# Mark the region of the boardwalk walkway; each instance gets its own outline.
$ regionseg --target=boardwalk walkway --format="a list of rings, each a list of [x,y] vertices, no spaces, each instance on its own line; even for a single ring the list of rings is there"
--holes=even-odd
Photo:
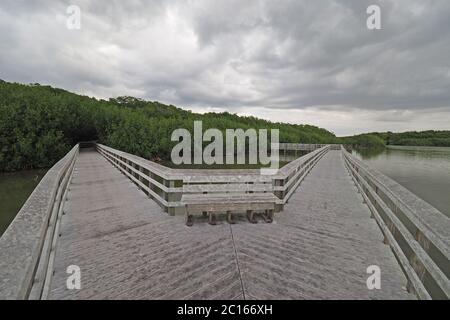
[[[250,224],[243,217],[233,226],[221,220],[215,227],[201,222],[189,228],[184,225],[183,217],[168,215],[98,153],[93,151],[80,153],[69,192],[61,227],[49,297],[51,299],[291,299],[366,299],[370,298],[401,299],[416,298],[404,289],[406,281],[389,247],[382,243],[382,235],[344,167],[340,151],[329,151],[318,163],[292,197],[282,213],[276,215],[273,224]],[[366,267],[377,264],[381,269],[382,290],[368,290],[366,286]],[[81,290],[66,289],[66,267],[77,264],[81,270]]]

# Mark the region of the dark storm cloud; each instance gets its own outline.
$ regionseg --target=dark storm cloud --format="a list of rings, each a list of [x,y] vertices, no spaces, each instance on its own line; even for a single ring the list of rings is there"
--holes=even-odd
[[[172,1],[28,1],[9,0],[0,2],[0,78],[11,81],[47,83],[86,94],[105,97],[127,94],[206,111],[209,107],[274,118],[281,121],[306,122],[331,126],[326,118],[340,115],[343,124],[331,129],[344,133],[359,129],[352,129],[351,121],[361,121],[368,130],[403,123],[405,129],[432,126],[441,128],[450,127],[450,2],[443,0],[403,0],[367,1],[363,0],[281,1],[238,1],[234,0]],[[371,4],[380,4],[382,15],[382,30],[367,30],[366,25],[366,8]],[[67,30],[66,25],[66,9],[71,3],[81,8],[82,30]],[[286,110],[286,112],[273,112],[269,110]]]

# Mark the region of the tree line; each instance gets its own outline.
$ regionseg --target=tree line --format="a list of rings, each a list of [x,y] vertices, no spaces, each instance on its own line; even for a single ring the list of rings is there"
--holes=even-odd
[[[411,131],[398,133],[390,132],[376,132],[340,138],[343,143],[365,148],[373,148],[382,147],[386,145],[411,146],[431,146],[450,147],[450,131],[440,130],[441,131],[433,130],[429,130],[425,131]]]
[[[251,116],[240,116],[226,112],[198,114],[174,106],[127,96],[108,99],[97,99],[72,93],[65,90],[37,84],[27,85],[0,80],[0,172],[27,169],[49,167],[70,150],[77,142],[94,140],[107,145],[152,160],[159,159],[168,162],[172,148],[177,142],[171,141],[171,133],[178,128],[185,128],[193,132],[193,124],[195,120],[203,120],[203,130],[215,127],[224,133],[226,129],[280,129],[280,142],[303,143],[340,143],[367,148],[383,147],[387,145],[450,146],[450,131],[432,131],[395,133],[389,132],[381,133],[377,132],[340,138],[336,137],[333,133],[321,128],[309,125],[272,122]]]
[[[245,130],[250,128],[259,129],[280,129],[280,142],[325,143],[335,143],[339,141],[334,134],[324,129],[309,125],[286,124],[259,119],[255,117],[244,117],[226,112],[199,114],[184,110],[174,106],[130,97],[120,97],[107,100],[93,98],[72,93],[65,90],[37,84],[27,85],[0,81],[0,172],[35,168],[48,167],[56,162],[78,142],[95,140],[106,145],[149,159],[170,159],[171,148],[178,142],[171,142],[171,133],[178,128],[186,128],[192,132],[194,120],[203,120],[203,129],[214,128],[221,130],[241,128]]]

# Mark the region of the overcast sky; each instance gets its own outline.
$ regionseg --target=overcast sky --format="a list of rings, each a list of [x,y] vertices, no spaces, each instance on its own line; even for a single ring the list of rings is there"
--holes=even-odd
[[[373,131],[397,131],[431,129],[450,129],[450,1],[446,0],[342,0],[292,1],[212,0],[192,1],[84,0],[58,1],[0,0],[0,78],[9,81],[47,84],[83,94],[102,98],[128,95],[172,104],[198,112],[223,111],[266,118],[275,121],[314,124],[341,135]],[[381,6],[381,30],[368,30],[366,26],[367,8],[371,3]],[[66,27],[68,5],[77,5],[81,10],[81,30],[71,30]]]

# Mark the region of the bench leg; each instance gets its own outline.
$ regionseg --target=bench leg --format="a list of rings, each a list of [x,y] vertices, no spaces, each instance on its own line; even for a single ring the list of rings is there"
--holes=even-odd
[[[215,213],[210,212],[209,215],[209,221],[208,221],[210,225],[216,225],[216,217]]]
[[[231,212],[232,211],[227,211],[227,221],[231,224],[235,224],[235,221]]]
[[[193,215],[188,213],[188,211],[186,211],[185,220],[187,226],[192,226],[193,224]]]
[[[266,223],[272,223],[273,221],[273,210],[265,210],[265,214],[263,216]]]
[[[252,223],[257,223],[257,221],[254,216],[254,212],[251,210],[247,210],[247,216],[248,220]]]

